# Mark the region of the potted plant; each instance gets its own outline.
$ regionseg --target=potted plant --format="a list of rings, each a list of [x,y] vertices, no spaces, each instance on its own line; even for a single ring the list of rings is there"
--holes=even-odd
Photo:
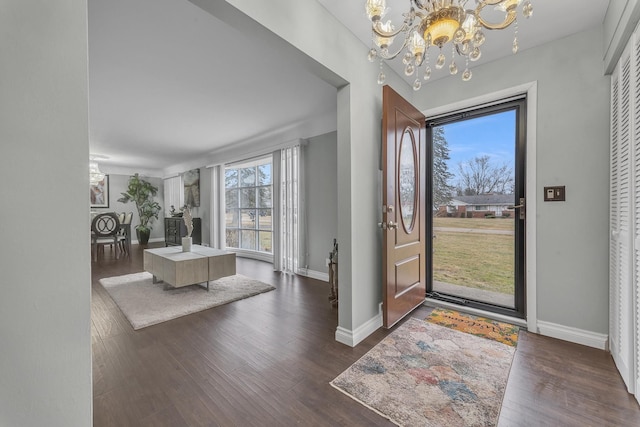
[[[152,200],[159,190],[149,182],[139,177],[137,173],[129,179],[127,192],[123,192],[121,197],[117,202],[126,203],[131,201],[135,202],[140,221],[136,228],[137,239],[140,244],[147,244],[148,242],[152,227],[151,224],[154,218],[157,219],[161,208],[158,202]]]

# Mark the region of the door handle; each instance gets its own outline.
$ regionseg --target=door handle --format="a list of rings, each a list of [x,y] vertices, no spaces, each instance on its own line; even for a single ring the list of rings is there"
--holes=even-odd
[[[393,229],[397,229],[397,223],[396,223],[392,221],[384,222],[384,221],[378,223],[378,227],[379,227],[384,230],[387,229],[391,230]]]
[[[517,205],[507,206],[507,209],[520,209],[519,214],[519,219],[523,220],[525,219],[526,203],[525,198],[520,198],[519,200],[519,204]]]

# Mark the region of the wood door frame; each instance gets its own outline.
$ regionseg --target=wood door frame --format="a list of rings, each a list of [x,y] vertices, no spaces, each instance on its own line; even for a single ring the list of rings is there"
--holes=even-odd
[[[540,333],[537,315],[537,263],[536,250],[537,222],[536,218],[537,206],[537,141],[537,80],[516,86],[460,101],[421,111],[427,117],[433,117],[453,111],[462,111],[478,105],[489,105],[503,99],[526,94],[527,100],[526,127],[526,164],[525,191],[527,202],[527,221],[525,234],[526,238],[525,251],[526,264],[525,279],[527,284],[526,289],[525,301],[526,319],[520,319],[497,314],[493,317],[511,322],[520,326],[526,327],[531,332]],[[448,305],[427,297],[426,302],[430,305]],[[472,313],[483,314],[483,311],[470,308],[465,310]]]

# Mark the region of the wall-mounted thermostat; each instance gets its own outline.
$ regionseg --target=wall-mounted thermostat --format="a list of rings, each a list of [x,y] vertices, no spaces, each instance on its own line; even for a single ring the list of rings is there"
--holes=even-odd
[[[544,201],[565,201],[565,186],[554,186],[552,187],[544,187]]]

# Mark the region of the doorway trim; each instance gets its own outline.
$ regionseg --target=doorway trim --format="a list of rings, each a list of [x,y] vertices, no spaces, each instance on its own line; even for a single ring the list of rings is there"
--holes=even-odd
[[[494,102],[500,102],[506,98],[526,94],[527,99],[526,118],[526,160],[525,195],[527,202],[527,219],[525,235],[525,256],[526,268],[525,272],[526,290],[526,300],[525,304],[526,316],[526,327],[531,332],[538,333],[537,310],[536,259],[536,244],[537,180],[536,158],[537,88],[537,80],[520,85],[457,102],[421,111],[428,118],[456,111],[460,111],[482,105],[490,105]],[[504,320],[524,326],[521,319],[504,316]],[[447,305],[438,300],[426,298],[426,302],[439,306]],[[484,313],[479,310],[468,310],[465,307],[465,311]],[[496,317],[494,313],[490,313],[492,317]]]

